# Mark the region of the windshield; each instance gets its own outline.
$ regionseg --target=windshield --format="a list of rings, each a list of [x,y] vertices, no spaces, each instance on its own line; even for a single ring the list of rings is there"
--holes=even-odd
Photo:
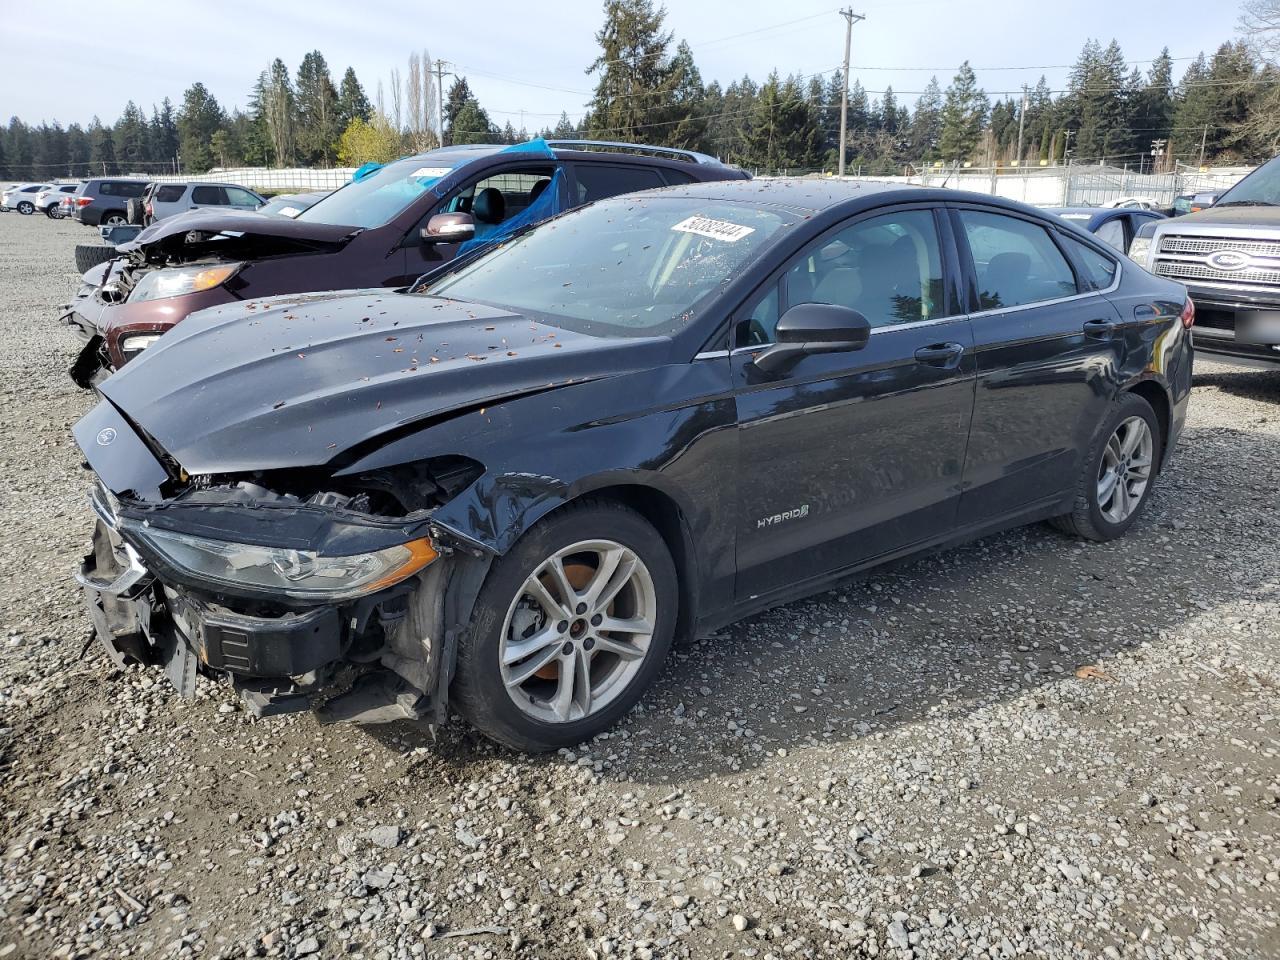
[[[301,213],[295,218],[302,221],[370,228],[379,227],[391,221],[417,198],[426,192],[453,168],[427,158],[418,157],[395,161],[360,180],[347,184]]]
[[[599,202],[538,227],[419,291],[435,296],[486,303],[588,334],[604,336],[649,336],[674,333],[697,315],[700,305],[715,295],[767,246],[771,236],[799,219],[789,212],[737,203],[683,197],[621,198]]]
[[[1261,166],[1221,197],[1216,206],[1246,203],[1268,205],[1280,205],[1280,157],[1276,157]]]

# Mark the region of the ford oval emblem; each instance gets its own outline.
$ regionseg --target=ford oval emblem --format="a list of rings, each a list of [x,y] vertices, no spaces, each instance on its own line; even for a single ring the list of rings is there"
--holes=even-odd
[[[1251,262],[1251,258],[1247,255],[1238,251],[1230,250],[1224,250],[1211,253],[1207,259],[1208,265],[1220,271],[1238,271],[1247,268]]]
[[[108,427],[103,429],[97,434],[96,439],[97,445],[104,446],[110,445],[116,439],[117,431],[113,428]]]

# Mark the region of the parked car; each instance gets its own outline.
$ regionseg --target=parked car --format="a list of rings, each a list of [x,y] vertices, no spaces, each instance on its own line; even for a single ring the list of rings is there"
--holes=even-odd
[[[1104,242],[1123,253],[1127,253],[1137,231],[1146,223],[1164,218],[1164,214],[1151,210],[1133,207],[1101,208],[1068,207],[1064,208],[1050,208],[1050,212],[1092,233]]]
[[[1100,204],[1105,209],[1132,209],[1160,211],[1163,205],[1155,198],[1142,196],[1127,196],[1110,200]]]
[[[1157,275],[1185,283],[1199,307],[1195,341],[1198,350],[1251,360],[1280,364],[1280,156],[1260,166],[1205,209],[1171,220],[1145,224],[1129,251],[1132,258]]]
[[[619,193],[661,185],[747,177],[746,173],[691,151],[608,143],[537,140],[505,148],[489,145],[453,146],[393,162],[343,187],[291,219],[234,212],[195,212],[150,226],[122,249],[128,256],[95,276],[98,286],[85,285],[61,315],[87,342],[71,371],[74,382],[87,387],[124,364],[194,310],[242,300],[326,289],[403,286],[455,258],[574,206]],[[430,225],[437,214],[450,215],[435,228]]]
[[[143,201],[146,224],[154,223],[187,211],[214,208],[230,208],[235,211],[251,211],[257,209],[267,202],[265,198],[253,191],[239,185],[192,181],[184,183],[161,182],[151,186]]]
[[[305,192],[293,194],[282,194],[271,198],[257,211],[261,214],[268,215],[275,215],[293,218],[320,200],[329,195],[329,192]]]
[[[37,193],[34,203],[35,211],[44,212],[50,219],[61,219],[63,215],[61,200],[68,199],[75,194],[79,187],[79,183],[65,183],[52,185],[46,189]]]
[[[106,398],[73,429],[97,477],[95,545],[80,574],[97,634],[113,658],[160,664],[186,697],[198,670],[229,677],[258,714],[315,707],[328,719],[380,722],[407,717],[440,722],[450,702],[485,735],[522,750],[571,746],[606,729],[632,707],[657,673],[674,636],[701,636],[754,611],[814,592],[880,563],[1044,518],[1085,539],[1112,540],[1137,521],[1183,427],[1191,385],[1193,308],[1181,284],[1152,276],[1062,219],[992,196],[886,184],[780,180],[704,183],[598,201],[422,279],[410,292],[354,291],[227,305],[193,317],[100,387]]]
[[[51,185],[46,183],[32,183],[15,185],[0,195],[0,210],[15,210],[22,215],[29,215],[35,212],[35,201],[38,194],[42,191],[49,189]]]
[[[84,182],[73,196],[72,217],[84,225],[92,226],[126,224],[127,220],[126,212],[128,199],[141,197],[147,186],[147,181],[121,178],[94,178]]]

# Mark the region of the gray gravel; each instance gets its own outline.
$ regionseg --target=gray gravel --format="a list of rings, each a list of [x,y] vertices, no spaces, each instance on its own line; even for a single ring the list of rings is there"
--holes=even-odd
[[[1085,546],[1038,526],[993,538],[756,617],[676,652],[655,689],[619,729],[578,750],[533,760],[501,751],[454,723],[435,740],[409,725],[370,731],[317,725],[310,715],[255,722],[224,687],[202,679],[195,703],[179,703],[156,672],[114,673],[95,649],[80,657],[88,629],[69,575],[87,540],[86,482],[68,427],[91,403],[64,376],[75,342],[53,323],[53,307],[72,293],[71,250],[86,228],[13,214],[0,215],[0,530],[0,812],[0,958],[338,956],[384,960],[426,957],[1032,957],[1269,958],[1280,956],[1280,517],[1280,374],[1200,363],[1190,425],[1144,519],[1121,543]]]

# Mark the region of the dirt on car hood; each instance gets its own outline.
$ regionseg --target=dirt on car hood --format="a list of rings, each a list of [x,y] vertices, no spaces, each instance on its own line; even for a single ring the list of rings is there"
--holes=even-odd
[[[378,437],[427,420],[477,411],[496,401],[587,379],[630,372],[664,362],[671,342],[665,338],[607,339],[570,332],[497,307],[409,294],[357,291],[265,307],[253,301],[195,313],[100,386],[100,392],[192,475],[326,465]]]
[[[302,221],[247,212],[242,213],[196,212],[182,214],[160,221],[142,231],[132,240],[117,247],[124,252],[143,251],[149,258],[178,256],[185,259],[222,252],[235,257],[309,251],[341,247],[363,229],[348,225]]]

